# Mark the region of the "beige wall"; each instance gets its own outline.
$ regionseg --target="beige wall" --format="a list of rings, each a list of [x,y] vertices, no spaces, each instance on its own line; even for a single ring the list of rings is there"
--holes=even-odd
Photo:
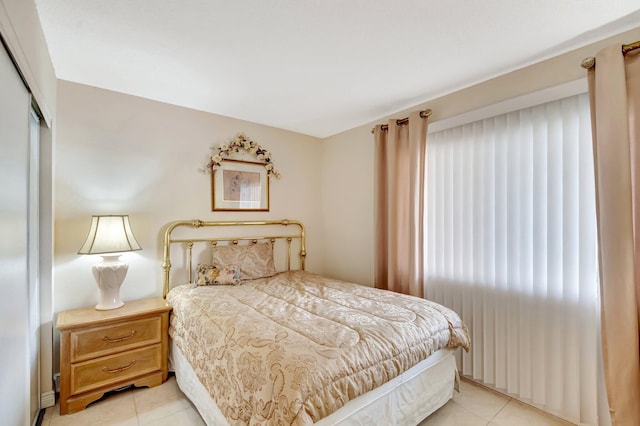
[[[59,81],[58,93],[57,143],[55,155],[55,282],[54,311],[96,304],[97,288],[91,273],[91,265],[100,260],[99,256],[80,256],[76,254],[85,239],[92,214],[129,214],[134,232],[144,250],[123,255],[129,262],[129,271],[121,291],[122,299],[127,300],[160,295],[162,291],[161,234],[170,221],[191,219],[216,220],[239,219],[252,220],[289,218],[302,220],[306,225],[309,237],[308,248],[308,270],[322,272],[323,258],[323,231],[317,198],[321,185],[319,157],[323,148],[319,139],[290,132],[69,82]],[[274,163],[283,177],[271,180],[271,207],[269,212],[210,212],[210,178],[198,170],[206,161],[210,146],[225,143],[239,132],[243,132],[272,152]]]
[[[324,233],[327,249],[325,255],[325,272],[328,276],[372,286],[373,280],[373,164],[374,146],[370,126],[362,126],[352,130],[324,140],[322,168],[323,183],[321,192]]]
[[[369,130],[377,123],[385,123],[389,116],[376,121],[325,139],[323,143],[324,153],[322,166],[323,174],[323,208],[325,229],[324,235],[328,250],[325,257],[325,274],[373,286],[373,247],[374,243],[373,190],[374,175],[373,166],[373,136]],[[398,112],[393,118],[406,117],[409,111],[428,108],[432,109],[431,123],[526,94],[586,77],[586,71],[580,67],[581,60],[596,53],[601,48],[608,45],[629,43],[640,39],[640,28],[638,28],[499,77],[421,104],[407,110]]]

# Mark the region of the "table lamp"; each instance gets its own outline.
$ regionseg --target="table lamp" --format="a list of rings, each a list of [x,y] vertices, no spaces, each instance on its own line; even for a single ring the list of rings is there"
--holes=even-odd
[[[122,252],[141,250],[140,246],[136,240],[131,228],[128,215],[92,215],[90,230],[85,242],[77,254],[98,254],[102,256],[103,260],[92,267],[92,272],[99,289],[99,303],[94,307],[98,310],[108,310],[118,308],[125,304],[120,298],[119,291],[128,269],[128,264],[119,259]]]

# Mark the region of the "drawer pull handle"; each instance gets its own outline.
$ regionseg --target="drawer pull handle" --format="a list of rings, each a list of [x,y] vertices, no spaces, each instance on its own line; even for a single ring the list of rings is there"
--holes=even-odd
[[[132,367],[136,364],[136,361],[134,360],[129,364],[123,367],[114,369],[108,369],[107,367],[103,367],[102,370],[103,371],[107,373],[115,373],[123,371],[128,369]]]
[[[124,341],[129,339],[133,337],[136,333],[136,331],[134,330],[132,330],[129,335],[123,337],[112,339],[107,336],[105,336],[104,335],[103,340],[109,343],[114,343]]]

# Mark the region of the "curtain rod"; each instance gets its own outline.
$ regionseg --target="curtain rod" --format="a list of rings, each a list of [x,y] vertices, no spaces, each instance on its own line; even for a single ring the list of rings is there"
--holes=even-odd
[[[421,110],[419,114],[421,118],[427,118],[432,114],[432,110],[431,109],[427,109],[425,110]],[[406,125],[410,119],[407,117],[404,118],[396,120],[396,124],[399,125]],[[381,125],[382,130],[384,131],[388,130],[388,125],[382,124],[384,125]],[[375,129],[375,127],[371,129],[371,133],[374,133]]]
[[[625,55],[629,52],[640,48],[640,40],[633,43],[627,44],[622,46],[622,51]]]
[[[621,50],[623,55],[625,55],[633,50],[640,49],[640,41],[638,41],[628,44],[623,44]],[[595,64],[595,57],[588,57],[581,62],[581,66],[586,69],[592,68]]]

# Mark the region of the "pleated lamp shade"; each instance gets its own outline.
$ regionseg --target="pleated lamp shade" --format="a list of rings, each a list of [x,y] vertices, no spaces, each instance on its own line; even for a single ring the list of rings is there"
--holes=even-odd
[[[98,254],[124,252],[131,251],[142,250],[136,239],[131,229],[128,215],[93,215],[90,230],[85,242],[78,252],[78,254]]]

